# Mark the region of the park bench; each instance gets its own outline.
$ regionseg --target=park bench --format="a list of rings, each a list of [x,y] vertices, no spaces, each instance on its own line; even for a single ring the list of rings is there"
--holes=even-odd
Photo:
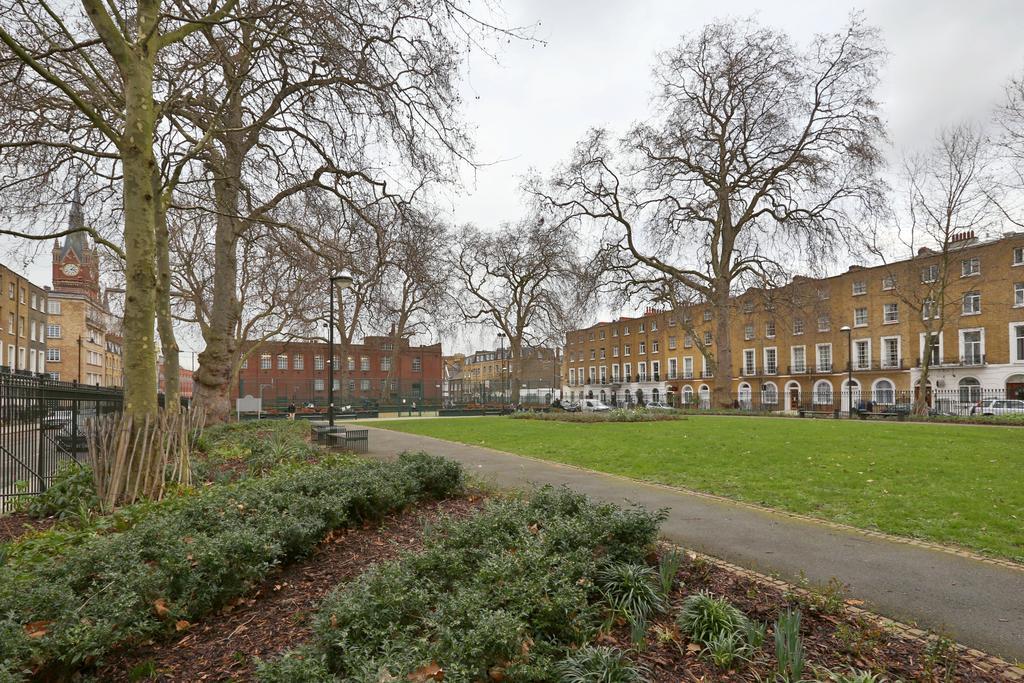
[[[315,441],[319,444],[326,445],[329,443],[328,438],[331,433],[343,432],[347,429],[343,426],[314,425],[311,430]]]
[[[858,407],[857,411],[857,415],[861,420],[870,419],[881,419],[894,418],[900,421],[905,420],[910,411],[910,407],[899,404],[882,405],[870,404],[866,407]]]
[[[364,429],[344,429],[341,431],[337,431],[328,433],[327,438],[329,447],[333,449],[360,452],[366,453],[368,449],[368,430]]]
[[[817,417],[815,416],[838,418],[840,409],[830,406],[812,405],[803,405],[798,408],[798,415],[801,417]]]

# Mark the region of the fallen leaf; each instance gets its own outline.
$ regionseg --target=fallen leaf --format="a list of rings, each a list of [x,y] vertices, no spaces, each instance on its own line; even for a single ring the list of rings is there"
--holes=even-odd
[[[444,680],[444,670],[434,661],[414,671],[408,675],[407,680],[417,683],[424,683],[427,681],[440,681]]]
[[[701,646],[695,643],[689,643],[686,648],[688,653],[696,653],[701,651]]]
[[[499,683],[505,680],[505,673],[503,668],[499,667],[493,667],[488,671],[489,679],[498,683]]]
[[[845,604],[852,606],[860,606],[864,605],[864,600],[854,599],[850,598],[845,600]]]
[[[48,631],[48,627],[51,622],[46,620],[32,621],[24,625],[24,629],[27,637],[35,639],[44,637]]]
[[[175,627],[177,632],[183,631],[187,629],[191,626],[190,622],[186,620],[180,620],[175,623]]]
[[[164,598],[159,598],[154,601],[154,609],[157,615],[161,618],[167,617],[170,611]]]

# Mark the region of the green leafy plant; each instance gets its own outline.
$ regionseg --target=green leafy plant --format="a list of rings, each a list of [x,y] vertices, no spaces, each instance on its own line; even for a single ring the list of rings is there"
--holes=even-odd
[[[829,671],[827,680],[833,683],[884,683],[887,679],[878,674],[858,669],[851,668],[844,672],[837,672]]]
[[[558,664],[557,669],[561,683],[632,683],[644,680],[641,670],[628,659],[622,651],[607,647],[586,645],[570,654]]]
[[[781,680],[789,683],[801,680],[805,666],[805,655],[800,630],[801,612],[797,609],[785,609],[779,616],[774,626],[775,651],[777,666],[777,673]]]
[[[667,598],[671,593],[674,586],[676,577],[685,559],[685,553],[682,549],[673,546],[661,554],[659,558],[658,571],[661,590],[662,595]]]
[[[62,519],[74,516],[88,516],[89,511],[99,509],[99,501],[93,480],[91,468],[75,462],[65,462],[59,466],[50,485],[44,492],[30,497],[26,507],[26,513],[37,518],[54,516]]]
[[[739,662],[746,660],[746,655],[749,651],[742,635],[737,632],[721,632],[709,639],[702,652],[718,669],[730,669]]]
[[[767,631],[767,624],[747,619],[743,626],[743,635],[744,639],[750,648],[755,650],[759,649],[763,646],[766,639]]]
[[[664,597],[659,591],[658,577],[653,569],[645,565],[617,562],[605,564],[598,572],[596,578],[596,583],[604,598],[611,608],[612,615],[619,615],[629,619],[646,620],[650,615],[664,607]]]
[[[695,642],[705,646],[720,635],[740,634],[746,626],[747,618],[741,611],[724,598],[717,598],[707,591],[701,591],[687,597],[684,601],[677,622],[681,632]]]

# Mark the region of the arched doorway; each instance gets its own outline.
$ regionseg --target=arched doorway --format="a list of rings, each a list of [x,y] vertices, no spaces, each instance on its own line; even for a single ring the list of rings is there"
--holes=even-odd
[[[737,397],[738,401],[738,408],[748,410],[752,408],[752,403],[751,399],[752,395],[751,387],[748,383],[744,382],[739,385]]]
[[[1013,399],[1024,400],[1024,374],[1016,374],[1008,377],[1005,383],[1006,389],[1006,398]]]
[[[762,406],[765,410],[774,411],[779,409],[779,404],[778,388],[775,383],[770,381],[764,383],[761,388],[761,402]]]
[[[860,403],[861,393],[861,386],[859,381],[854,379],[851,384],[849,380],[844,380],[841,385],[841,411],[848,412],[851,406],[851,397],[853,407],[857,407]],[[852,392],[850,389],[852,386]]]
[[[791,380],[786,386],[786,390],[788,399],[787,404],[789,410],[794,412],[799,410],[801,401],[801,387],[799,383]]]
[[[693,407],[693,397],[694,395],[692,387],[689,385],[684,385],[682,392],[682,407],[687,408]]]
[[[973,405],[981,400],[981,383],[975,377],[964,377],[958,382],[959,394],[959,402],[963,405]]]
[[[607,397],[606,392],[604,389],[600,390],[600,399],[601,403],[606,403],[607,401]]]
[[[660,397],[659,390],[656,388],[652,388],[651,393],[651,401],[655,403],[659,402],[659,395]]]
[[[700,386],[699,391],[699,408],[706,409],[710,407],[711,399],[709,386],[705,384]]]

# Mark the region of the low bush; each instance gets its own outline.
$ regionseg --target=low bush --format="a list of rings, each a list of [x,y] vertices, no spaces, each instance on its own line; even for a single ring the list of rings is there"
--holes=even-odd
[[[585,645],[566,657],[557,667],[561,683],[632,683],[645,680],[644,673],[619,650],[606,647]]]
[[[745,631],[748,618],[726,599],[715,597],[707,591],[701,591],[687,597],[676,620],[681,632],[695,642],[705,646],[721,635],[739,634]]]
[[[558,666],[576,646],[592,639],[608,606],[600,602],[601,593],[596,584],[599,569],[607,563],[640,563],[655,542],[661,514],[592,503],[579,494],[547,488],[535,492],[528,501],[508,500],[491,503],[482,513],[471,519],[441,523],[427,534],[425,551],[373,569],[328,598],[315,621],[313,637],[305,648],[259,669],[263,681],[287,681],[290,673],[305,667],[329,673],[350,681],[427,680],[424,673],[441,669],[445,680],[558,681]],[[634,680],[627,678],[580,678],[571,680]]]
[[[643,408],[618,408],[603,412],[521,412],[510,414],[509,419],[519,419],[584,423],[619,422],[647,422],[677,420],[684,417],[683,412],[672,410],[650,410]]]
[[[654,569],[643,564],[615,562],[607,564],[599,569],[596,578],[597,586],[611,609],[612,618],[621,617],[641,623],[665,605],[664,596],[660,591],[660,584],[658,576]]]
[[[422,454],[405,454],[395,463],[353,463],[348,459],[328,459],[317,465],[289,464],[263,476],[224,486],[212,486],[153,505],[128,529],[76,539],[66,554],[50,553],[49,561],[39,562],[38,552],[23,552],[18,543],[12,544],[0,569],[0,680],[31,674],[43,678],[58,678],[96,662],[112,648],[188,627],[190,621],[225,604],[265,577],[275,566],[308,554],[329,530],[378,518],[419,499],[451,494],[461,489],[463,478],[458,464]],[[37,546],[45,541],[46,533],[29,540]]]
[[[62,519],[75,515],[87,517],[89,512],[98,509],[100,502],[96,492],[91,469],[76,462],[68,462],[61,465],[56,472],[52,482],[44,492],[29,498],[26,507],[26,512],[35,518],[54,517]]]
[[[324,452],[308,442],[309,424],[305,422],[282,420],[266,420],[229,423],[211,426],[199,438],[192,459],[193,473],[198,480],[225,483],[235,479],[264,474],[282,464],[293,462],[310,462],[318,460]]]

